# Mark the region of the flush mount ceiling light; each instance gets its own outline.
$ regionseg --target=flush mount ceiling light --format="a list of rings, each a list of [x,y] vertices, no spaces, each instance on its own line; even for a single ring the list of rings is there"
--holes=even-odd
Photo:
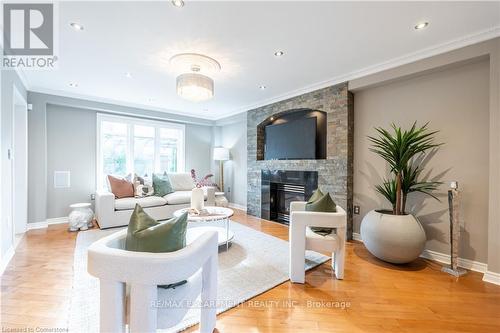
[[[184,1],[182,0],[173,0],[171,1],[173,6],[180,8],[184,6]]]
[[[274,56],[279,57],[283,56],[284,55],[284,51],[279,50],[275,52],[274,55]]]
[[[417,30],[421,30],[427,27],[430,24],[427,22],[420,22],[422,23],[417,23],[419,24],[415,25],[414,29]]]
[[[176,84],[177,94],[182,98],[196,102],[204,101],[210,99],[214,96],[214,80],[207,75],[220,71],[221,67],[219,63],[214,59],[201,54],[189,53],[184,53],[173,56],[170,60],[170,65],[176,70],[184,74],[182,74],[177,77]]]
[[[85,29],[84,28],[82,25],[75,22],[71,22],[70,25],[73,29],[77,31],[81,31]]]
[[[185,73],[178,76],[176,81],[177,93],[180,97],[191,101],[198,102],[204,101],[212,98],[214,94],[214,82],[211,78],[201,74],[195,73]]]

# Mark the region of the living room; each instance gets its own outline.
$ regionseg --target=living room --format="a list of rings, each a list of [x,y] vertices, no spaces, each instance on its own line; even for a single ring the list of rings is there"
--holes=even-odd
[[[118,1],[2,2],[1,137],[1,327],[4,332],[64,332],[333,332],[495,332],[500,330],[500,163],[500,2],[338,2],[334,1],[224,2],[175,0],[171,1]]]

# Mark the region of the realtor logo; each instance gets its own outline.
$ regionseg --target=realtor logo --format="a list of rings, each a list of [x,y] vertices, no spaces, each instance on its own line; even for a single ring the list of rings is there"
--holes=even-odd
[[[33,55],[48,56],[54,54],[54,13],[53,4],[42,3],[26,4],[13,3],[3,5],[3,11],[4,33],[3,37],[4,55],[11,56],[26,56]]]
[[[57,41],[58,33],[57,26],[57,3],[16,3],[3,3],[3,54],[0,54],[1,60],[1,68],[7,69],[18,68],[31,70],[50,69],[56,69],[58,48]]]

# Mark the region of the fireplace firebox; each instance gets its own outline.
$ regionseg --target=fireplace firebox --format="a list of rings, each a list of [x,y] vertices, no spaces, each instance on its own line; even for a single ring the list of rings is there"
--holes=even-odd
[[[311,196],[313,191],[317,188],[318,180],[318,173],[315,171],[296,171],[274,170],[262,170],[261,179],[261,218],[279,222],[287,225],[289,224],[290,204],[293,201],[305,201]]]

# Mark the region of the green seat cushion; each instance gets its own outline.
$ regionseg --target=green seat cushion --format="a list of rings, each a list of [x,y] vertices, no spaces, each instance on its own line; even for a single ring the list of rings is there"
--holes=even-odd
[[[140,205],[136,204],[135,208],[130,219],[128,227],[125,245],[125,250],[132,251],[157,253],[166,252],[171,252],[179,250],[186,246],[187,217],[187,213],[175,218],[162,222],[158,222],[147,214]]]
[[[155,174],[153,174],[152,180],[154,192],[155,197],[156,196],[160,196],[162,197],[170,193],[174,192],[168,176],[159,176]]]
[[[323,195],[319,189],[316,190],[311,198],[307,203],[305,207],[305,211],[322,212],[336,212],[336,205],[329,193],[324,194]],[[311,230],[316,233],[325,236],[332,233],[333,228],[316,227],[311,227]],[[321,193],[321,196],[318,194],[318,198],[312,202],[311,200],[316,193]]]

